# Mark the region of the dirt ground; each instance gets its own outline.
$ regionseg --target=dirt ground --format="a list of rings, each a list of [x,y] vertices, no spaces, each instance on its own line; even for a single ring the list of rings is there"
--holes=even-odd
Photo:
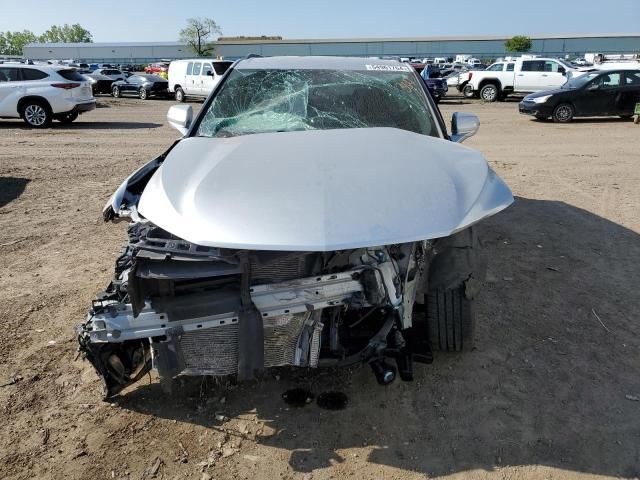
[[[125,239],[125,225],[103,224],[100,212],[109,195],[130,172],[166,149],[178,136],[164,121],[171,102],[102,98],[98,109],[83,116],[74,125],[29,131],[18,121],[0,121],[0,476],[4,479],[352,479],[470,478],[475,479],[573,479],[640,476],[640,142],[640,126],[617,119],[580,120],[568,125],[538,122],[518,114],[516,102],[485,104],[460,98],[447,99],[440,105],[446,119],[454,110],[475,112],[483,122],[479,134],[465,144],[481,150],[518,197],[512,207],[482,224],[481,231],[489,258],[488,276],[479,306],[476,349],[465,355],[437,355],[433,366],[416,365],[416,381],[379,388],[368,368],[300,375],[289,372],[272,372],[259,382],[235,387],[194,378],[170,398],[162,394],[156,378],[140,382],[110,403],[101,402],[101,386],[91,366],[77,357],[73,327],[82,320],[93,296],[109,282],[115,257]],[[321,410],[316,404],[290,410],[280,397],[283,391],[300,384],[317,393],[335,389],[347,393],[350,405],[343,411]]]

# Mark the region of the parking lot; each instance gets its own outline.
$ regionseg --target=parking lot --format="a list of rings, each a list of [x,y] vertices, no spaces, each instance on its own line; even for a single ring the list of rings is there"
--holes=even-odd
[[[131,171],[164,151],[179,136],[164,120],[172,101],[98,98],[99,107],[71,124],[38,131],[26,129],[22,121],[0,120],[0,344],[0,478],[131,478],[395,479],[430,478],[571,479],[640,476],[640,323],[640,214],[640,126],[617,118],[576,120],[563,126],[518,115],[516,101],[488,103],[451,96],[439,105],[447,122],[454,111],[470,111],[481,117],[481,130],[465,144],[481,151],[513,191],[517,201],[505,211],[481,224],[481,234],[490,262],[479,309],[476,349],[464,355],[437,355],[433,366],[416,366],[416,381],[380,387],[366,367],[304,375],[287,371],[271,372],[261,382],[234,387],[194,378],[170,398],[163,395],[155,377],[128,390],[111,404],[101,402],[101,386],[90,364],[77,357],[73,327],[81,321],[96,292],[104,288],[112,275],[112,262],[125,239],[126,225],[103,224],[100,211],[111,193]],[[342,411],[321,410],[314,404],[290,410],[280,397],[283,391],[297,385],[310,386],[313,391],[339,390],[347,394],[350,404]]]

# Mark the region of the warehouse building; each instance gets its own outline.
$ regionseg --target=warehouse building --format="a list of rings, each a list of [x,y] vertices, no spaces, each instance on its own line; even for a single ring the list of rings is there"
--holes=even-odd
[[[226,39],[216,42],[215,55],[231,60],[253,54],[265,56],[291,55],[391,56],[398,57],[451,57],[457,54],[469,54],[481,59],[489,59],[506,55],[504,44],[507,37],[497,36],[470,37],[371,38],[359,39]],[[86,43],[74,44],[52,43],[36,43],[25,46],[23,53],[25,57],[32,60],[69,59],[92,63],[145,63],[157,61],[192,57],[193,53],[187,45],[177,42],[149,42],[145,43]],[[532,48],[530,53],[551,56],[578,56],[588,52],[611,53],[640,53],[640,33],[631,34],[587,35],[559,35],[531,36]]]

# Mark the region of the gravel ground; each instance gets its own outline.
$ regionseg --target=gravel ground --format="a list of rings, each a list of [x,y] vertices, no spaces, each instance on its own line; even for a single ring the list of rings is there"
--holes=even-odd
[[[466,144],[482,151],[518,197],[512,207],[482,224],[481,232],[490,261],[487,280],[479,304],[476,349],[464,355],[437,355],[433,366],[416,365],[416,381],[380,388],[367,368],[309,374],[272,372],[259,382],[235,387],[193,378],[171,397],[163,396],[155,376],[131,388],[111,404],[100,401],[101,386],[91,366],[77,357],[73,326],[81,321],[93,297],[109,281],[115,256],[125,238],[125,225],[103,224],[100,213],[106,199],[128,173],[166,149],[178,136],[164,122],[169,101],[99,98],[99,109],[82,116],[74,125],[29,131],[19,121],[0,121],[0,457],[0,479],[209,479],[245,478],[250,479],[411,479],[415,478],[566,479],[640,476],[640,291],[640,214],[640,182],[639,125],[617,119],[580,120],[566,126],[519,116],[514,102],[487,104],[451,97],[440,105],[446,119],[455,110],[478,113],[482,130]],[[336,389],[348,394],[349,406],[343,411],[324,411],[315,405],[289,410],[280,397],[287,387],[306,385],[316,393]]]

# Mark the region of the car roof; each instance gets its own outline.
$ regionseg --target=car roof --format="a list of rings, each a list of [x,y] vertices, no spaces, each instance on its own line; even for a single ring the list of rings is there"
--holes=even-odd
[[[235,68],[240,69],[316,69],[339,70],[366,70],[373,66],[404,67],[399,71],[407,71],[412,68],[407,64],[397,60],[361,57],[308,56],[276,56],[272,57],[253,57],[240,60],[237,64]]]

